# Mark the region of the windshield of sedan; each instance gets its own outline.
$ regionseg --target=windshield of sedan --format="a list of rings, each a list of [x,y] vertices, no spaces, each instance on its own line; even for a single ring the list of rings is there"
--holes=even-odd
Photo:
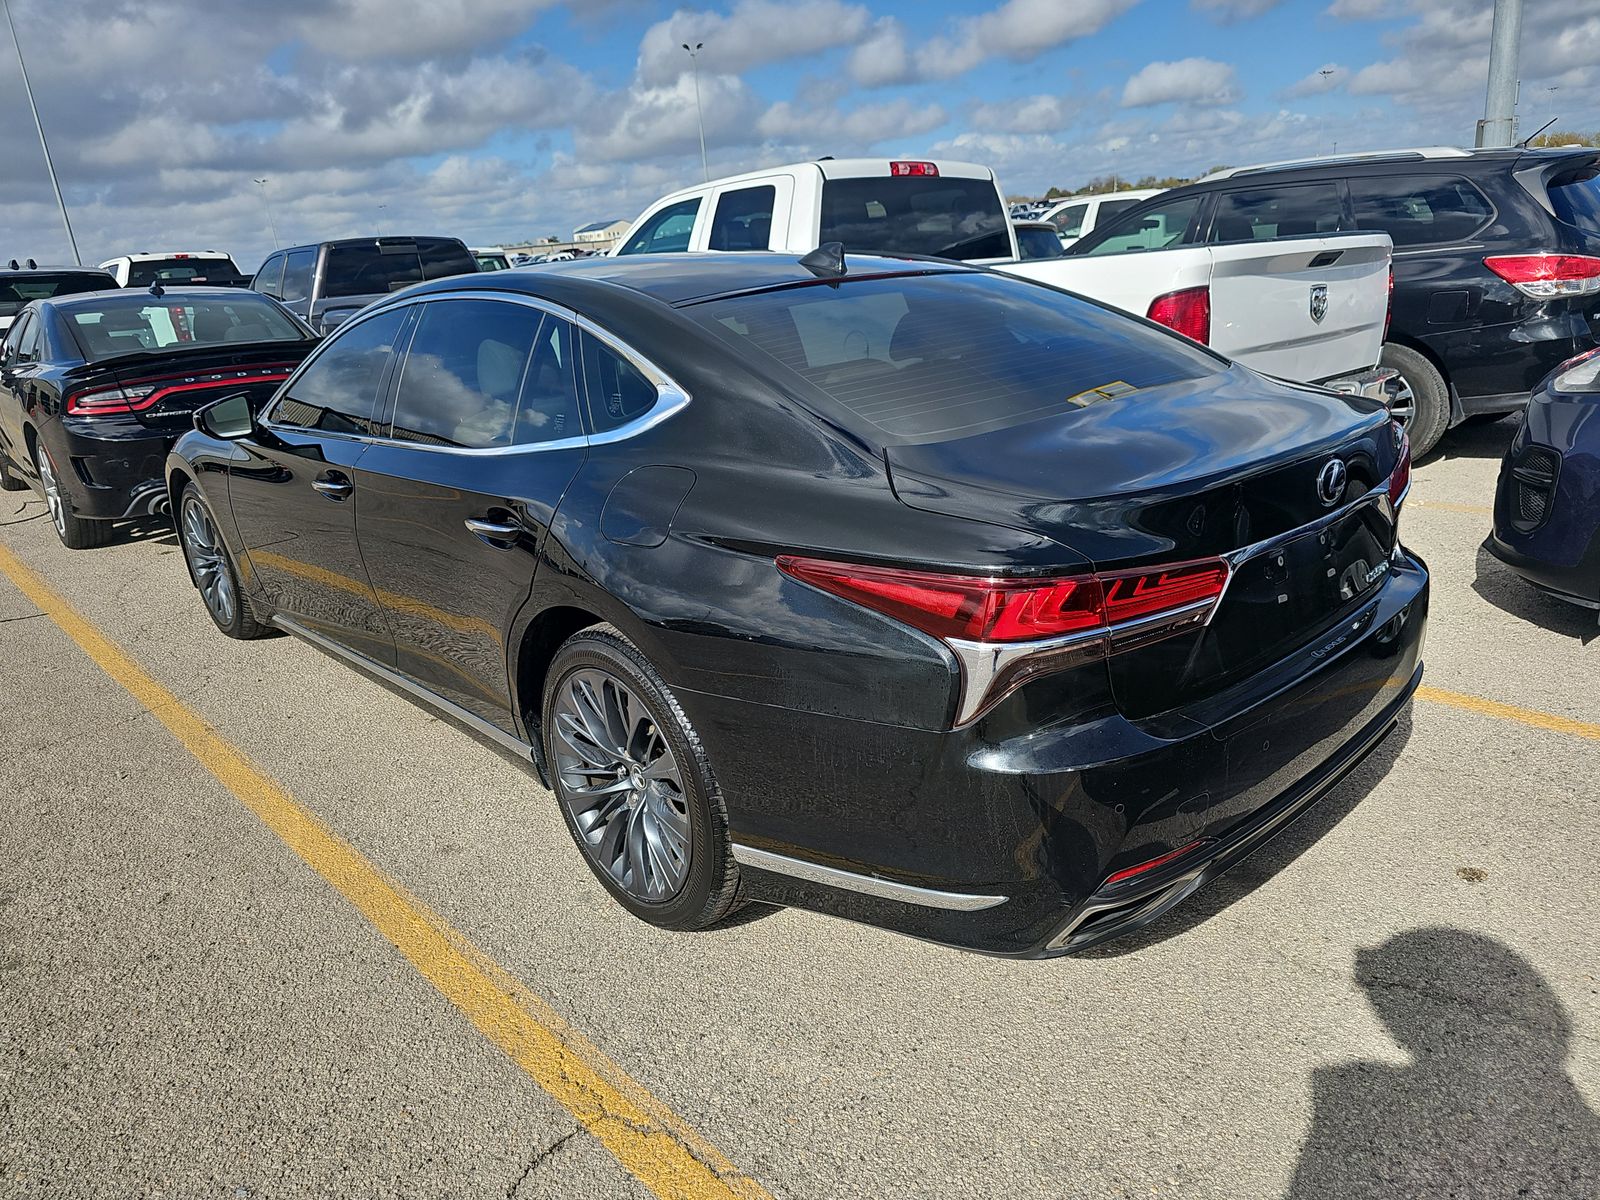
[[[1056,415],[1178,381],[1201,379],[1226,368],[1225,361],[1186,341],[1064,293],[1000,275],[964,272],[830,282],[707,301],[684,310],[744,350],[752,348],[830,400],[842,426],[871,440],[912,444],[953,440]]]
[[[97,361],[121,355],[167,349],[189,349],[207,346],[281,341],[298,343],[310,336],[274,302],[248,292],[222,299],[179,297],[155,298],[148,295],[130,295],[73,305],[63,310],[68,323],[87,361]]]
[[[26,275],[0,280],[0,317],[13,317],[28,303],[34,300],[115,288],[115,281],[108,275],[100,273],[71,273],[30,272]]]

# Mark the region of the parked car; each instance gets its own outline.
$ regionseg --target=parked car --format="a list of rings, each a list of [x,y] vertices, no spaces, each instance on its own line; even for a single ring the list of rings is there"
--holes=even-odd
[[[1589,609],[1600,609],[1600,433],[1600,349],[1593,349],[1565,364],[1533,392],[1524,417],[1502,463],[1495,499],[1493,531],[1486,545],[1490,552],[1532,583],[1556,597]]]
[[[479,271],[493,271],[511,269],[513,262],[503,249],[496,247],[491,248],[472,248],[471,253],[476,262]]]
[[[1050,222],[1057,232],[1063,247],[1071,247],[1074,243],[1114,217],[1145,200],[1160,194],[1164,189],[1131,189],[1117,192],[1069,197],[1056,203],[1044,212],[1040,219]]]
[[[1472,418],[1492,420],[1525,404],[1530,391],[1560,363],[1594,345],[1600,319],[1600,149],[1462,149],[1436,147],[1382,152],[1227,170],[1175,190],[1123,217],[1134,221],[1185,205],[1202,206],[1185,231],[1185,243],[1224,245],[1311,231],[1381,230],[1394,242],[1394,298],[1382,363],[1398,372],[1394,410],[1408,426],[1415,454],[1427,453],[1450,426]],[[1098,239],[1118,236],[1114,229],[1087,239],[1074,250],[1093,253]]]
[[[969,162],[856,159],[794,164],[690,187],[656,201],[626,233],[614,254],[769,249],[799,255],[836,241],[849,253],[919,254],[967,260],[1093,297],[1181,332],[1263,373],[1369,395],[1381,395],[1387,375],[1376,371],[1388,309],[1390,240],[1382,233],[1345,233],[1284,239],[1271,245],[1189,246],[1180,240],[1200,201],[1158,215],[1093,251],[1116,259],[1071,257],[1024,262],[993,171]]]
[[[245,287],[249,281],[228,254],[214,250],[200,251],[146,252],[115,257],[100,264],[101,269],[111,274],[119,287],[146,289],[158,281],[167,286],[186,286],[199,285]]]
[[[166,500],[164,461],[173,443],[190,425],[195,408],[223,394],[270,395],[316,342],[310,330],[272,301],[237,288],[158,288],[150,292],[102,291],[34,300],[23,310],[0,347],[0,485],[9,491],[32,485],[44,496],[56,531],[67,548],[91,548],[110,540],[113,520],[162,511]]]
[[[1013,224],[1018,245],[1020,259],[1025,260],[1062,258],[1065,253],[1054,227],[1047,222],[1026,220],[1013,220]]]
[[[842,274],[827,254],[603,258],[424,285],[378,303],[342,326],[264,408],[226,399],[203,411],[168,461],[171,493],[189,565],[214,623],[231,637],[290,630],[528,758],[548,781],[587,865],[621,906],[660,927],[701,928],[748,899],[816,908],[973,949],[1025,957],[1071,951],[1150,921],[1314,802],[1393,727],[1420,676],[1429,576],[1396,539],[1410,469],[1402,437],[1380,403],[1268,380],[1165,330],[1067,294],[953,263],[853,255]]]
[[[7,267],[0,269],[0,336],[8,329],[25,305],[35,300],[114,288],[117,283],[105,272],[94,268],[39,266],[31,258],[24,264],[13,258]]]
[[[329,331],[371,302],[418,282],[478,272],[477,262],[461,241],[452,238],[403,236],[336,240],[280,250],[267,258],[249,286],[278,300],[319,333]]]

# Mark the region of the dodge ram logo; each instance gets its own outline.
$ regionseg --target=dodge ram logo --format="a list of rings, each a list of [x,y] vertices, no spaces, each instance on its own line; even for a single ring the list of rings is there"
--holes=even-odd
[[[1324,506],[1332,506],[1342,498],[1346,489],[1348,474],[1346,465],[1343,460],[1336,458],[1329,460],[1321,469],[1317,477],[1316,484],[1317,495]]]
[[[1315,323],[1321,323],[1327,314],[1328,306],[1328,288],[1326,284],[1311,285],[1309,301],[1309,312],[1312,319]]]

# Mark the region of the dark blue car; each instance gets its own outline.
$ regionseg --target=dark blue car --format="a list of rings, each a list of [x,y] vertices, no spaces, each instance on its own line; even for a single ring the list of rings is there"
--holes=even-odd
[[[1533,392],[1523,421],[1502,463],[1494,509],[1494,528],[1486,548],[1529,581],[1559,598],[1600,611],[1600,351],[1599,347],[1564,363]]]

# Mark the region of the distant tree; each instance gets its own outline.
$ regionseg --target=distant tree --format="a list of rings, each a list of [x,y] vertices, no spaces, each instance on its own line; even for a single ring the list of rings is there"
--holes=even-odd
[[[1051,200],[1062,198],[1069,194],[1058,187],[1052,186],[1046,191],[1044,199]]]
[[[1556,147],[1568,145],[1600,146],[1600,132],[1584,134],[1572,131],[1550,131],[1533,138],[1529,144],[1536,147]]]

